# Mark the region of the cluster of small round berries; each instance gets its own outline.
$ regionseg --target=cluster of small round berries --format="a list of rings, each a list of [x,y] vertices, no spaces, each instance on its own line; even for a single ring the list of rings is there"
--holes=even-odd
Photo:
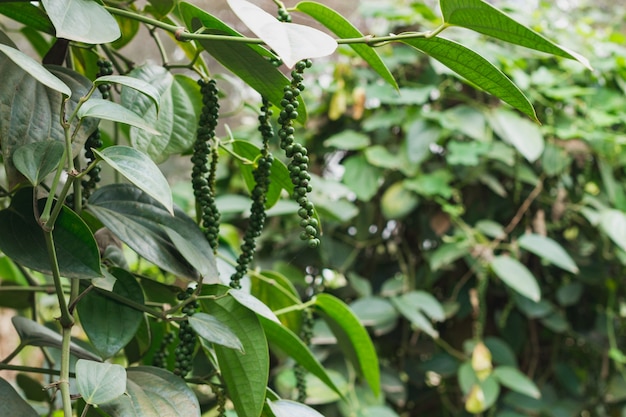
[[[173,373],[182,377],[186,376],[191,371],[193,358],[197,337],[189,322],[186,320],[180,322],[179,333],[178,337],[179,343],[174,352],[175,356],[175,360]],[[198,301],[192,301],[185,305],[182,310],[183,314],[188,317],[193,315],[197,311],[198,305]],[[179,293],[177,297],[181,301],[189,298],[194,291],[194,289],[190,287],[184,292]]]
[[[252,198],[251,213],[244,237],[244,242],[241,247],[241,253],[238,259],[235,273],[231,276],[230,285],[233,288],[240,288],[240,281],[246,273],[249,265],[253,258],[256,248],[256,239],[261,235],[265,222],[266,216],[265,209],[266,197],[270,182],[271,168],[273,161],[273,157],[269,151],[269,141],[274,135],[270,121],[272,113],[269,103],[264,99],[259,118],[259,130],[262,136],[263,144],[260,157],[256,160],[256,167],[253,172],[253,176],[255,180],[255,186],[252,191]]]
[[[290,14],[285,8],[281,7],[278,10],[278,20],[282,22],[286,22],[288,23],[292,22],[292,19]]]
[[[319,223],[314,217],[314,207],[307,196],[312,190],[310,183],[311,178],[308,169],[309,158],[305,147],[295,141],[293,122],[299,116],[297,109],[299,104],[298,97],[304,89],[303,80],[303,73],[305,69],[311,67],[312,63],[309,59],[298,62],[291,74],[292,80],[290,84],[284,87],[283,98],[280,103],[281,109],[278,121],[280,128],[278,134],[281,147],[290,161],[288,167],[294,188],[292,197],[300,206],[298,213],[301,219],[300,224],[303,229],[300,235],[301,239],[307,241],[311,249],[319,246]]]
[[[87,200],[101,179],[100,175],[101,169],[100,165],[96,165],[89,171],[87,175],[89,179],[80,181],[83,188],[83,197]],[[88,164],[96,159],[92,149],[97,149],[102,147],[103,145],[99,129],[96,129],[87,139],[84,146],[85,152],[84,154]]]
[[[153,366],[165,369],[167,368],[167,359],[169,355],[168,347],[174,340],[175,335],[171,332],[167,332],[164,336],[160,344],[159,349],[153,356]]]
[[[211,143],[215,137],[215,130],[218,121],[219,113],[218,91],[215,80],[206,81],[201,79],[197,82],[201,88],[203,106],[200,117],[198,130],[191,160],[193,164],[192,175],[192,184],[197,206],[200,213],[206,237],[213,249],[217,250],[218,243],[220,215],[215,203],[215,173],[217,169],[217,147]],[[209,166],[209,154],[212,160]]]
[[[306,370],[301,365],[297,364],[294,367],[294,373],[296,377],[296,386],[298,395],[297,400],[299,402],[304,403],[307,397]],[[313,333],[313,328],[314,322],[313,315],[310,309],[303,310],[303,320],[300,335],[305,345],[310,346]]]
[[[111,61],[103,59],[98,59],[97,64],[99,68],[97,75],[97,77],[110,75],[113,74],[113,66]],[[103,83],[98,85],[98,88],[101,94],[103,99],[107,99],[110,98],[110,93],[111,85],[108,83]]]

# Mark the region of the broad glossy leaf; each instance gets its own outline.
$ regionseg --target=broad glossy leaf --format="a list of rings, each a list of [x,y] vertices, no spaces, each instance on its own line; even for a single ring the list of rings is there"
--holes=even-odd
[[[49,347],[61,349],[62,345],[62,336],[48,328],[36,322],[21,316],[14,316],[10,319],[18,334],[23,345],[43,347]],[[87,350],[70,341],[70,353],[78,358],[96,361],[102,361],[99,357]]]
[[[43,230],[36,220],[33,209],[32,188],[21,189],[13,198],[10,207],[0,211],[0,250],[18,264],[52,276],[49,256]],[[70,278],[88,279],[101,277],[100,260],[99,251],[94,237],[89,228],[79,216],[67,207],[63,207],[55,224],[53,236],[61,275]],[[39,200],[39,210],[43,209],[44,200]]]
[[[151,197],[163,205],[169,212],[173,214],[173,202],[172,193],[166,178],[154,162],[143,153],[133,148],[125,146],[112,146],[100,151],[95,149],[92,150],[96,155],[121,174],[132,183]]]
[[[100,406],[110,417],[127,417],[131,416],[152,417],[200,417],[200,406],[196,396],[183,379],[166,370],[152,367],[143,366],[127,368],[127,394]]]
[[[296,416],[301,417],[322,417],[324,416],[314,409],[304,404],[298,402],[286,400],[280,400],[278,401],[270,401],[269,405],[275,417],[292,417]]]
[[[159,135],[159,132],[138,115],[132,111],[112,101],[96,98],[89,98],[80,108],[78,112],[78,118],[92,117],[126,124],[143,129],[155,135]]]
[[[601,212],[600,217],[600,227],[611,239],[616,244],[623,250],[626,251],[626,214],[620,210],[609,209]]]
[[[239,42],[217,42],[209,40],[200,40],[199,42],[208,53],[259,93],[273,103],[279,103],[282,99],[283,87],[291,82],[267,59],[273,54],[258,45],[250,45]],[[197,7],[183,1],[179,7],[182,16],[188,29],[194,32],[205,28],[204,33],[241,37],[243,36],[218,19]],[[298,97],[299,104],[298,109],[299,116],[297,120],[302,123],[306,120],[306,109],[302,98]]]
[[[2,378],[0,378],[0,398],[3,398],[0,402],[0,415],[7,416],[34,417],[39,417],[40,414],[33,409],[18,393],[9,382]]]
[[[40,8],[29,2],[0,2],[0,14],[8,17],[33,29],[51,35],[55,35],[54,27],[47,14]]]
[[[282,325],[262,316],[260,320],[268,340],[272,346],[275,346],[283,352],[291,357],[299,364],[308,371],[317,377],[329,387],[342,397],[343,394],[328,375],[325,369],[299,337],[287,328]]]
[[[479,0],[441,0],[440,5],[445,23],[463,27],[508,42],[551,54],[579,61],[591,70],[590,62],[585,58],[554,43],[535,31],[519,23],[504,13],[485,1]]]
[[[558,266],[563,269],[573,273],[578,273],[579,270],[574,261],[559,243],[548,237],[536,234],[524,234],[519,238],[518,243],[520,247]]]
[[[62,158],[64,151],[64,146],[61,142],[48,140],[48,141],[38,142],[27,144],[16,149],[12,157],[13,163],[18,171],[24,175],[34,187],[38,185],[52,172],[57,168]]]
[[[437,37],[432,38],[419,38],[402,41],[405,43],[427,54],[480,88],[497,97],[529,116],[534,121],[538,121],[534,108],[528,99],[521,91],[505,74],[484,58],[475,52],[455,42]]]
[[[494,257],[491,263],[491,267],[495,274],[508,286],[520,294],[536,302],[541,299],[541,292],[537,281],[530,271],[521,263],[517,260],[509,256],[502,255]]]
[[[163,269],[181,277],[198,279],[198,271],[213,271],[205,280],[216,280],[218,274],[213,251],[201,230],[183,211],[174,206],[174,217],[160,204],[139,189],[129,184],[114,184],[99,188],[90,198],[87,209],[121,240],[141,256]],[[179,252],[186,250],[187,246],[177,248],[170,238],[166,229],[170,229],[197,248],[184,256]],[[185,260],[194,258],[196,251],[200,251],[205,255],[194,262],[195,267]]]
[[[545,142],[541,131],[538,125],[523,118],[511,111],[499,107],[489,114],[488,119],[492,127],[501,139],[512,145],[530,162],[534,162],[540,157],[544,150]]]
[[[246,25],[250,30],[260,38],[279,55],[287,67],[291,68],[301,59],[322,57],[332,54],[337,47],[337,42],[331,37],[325,33],[311,27],[298,24],[281,22],[276,18],[257,6],[245,0],[227,0],[229,5],[234,12]]]
[[[165,161],[169,156],[181,153],[191,148],[196,137],[199,114],[203,106],[198,83],[187,76],[181,74],[173,75],[166,69],[161,66],[147,64],[131,71],[130,76],[148,83],[154,87],[161,97],[160,106],[158,113],[151,99],[134,89],[122,87],[121,98],[121,104],[139,115],[148,123],[159,131],[160,135],[154,135],[142,129],[131,127],[130,132],[130,139],[133,147],[146,153],[157,163]]]
[[[28,74],[47,87],[61,93],[68,98],[72,93],[70,88],[62,81],[29,56],[14,48],[0,43],[0,51],[2,52],[12,61]]]
[[[516,392],[535,398],[541,398],[541,392],[535,383],[531,379],[516,368],[508,366],[500,366],[494,370],[493,375],[498,381],[502,385]]]
[[[220,321],[214,316],[199,312],[188,318],[189,323],[196,333],[201,337],[209,342],[219,345],[238,350],[242,353],[245,354],[242,343],[234,332],[230,328],[227,324]]]
[[[291,181],[289,172],[285,164],[278,158],[274,158],[271,167],[270,182],[267,194],[266,208],[270,208],[274,206],[280,198],[281,193],[283,189],[287,191],[287,193],[292,194],[294,186]],[[255,145],[246,141],[237,140],[232,143],[233,151],[238,155],[250,161],[256,160],[260,155],[260,149]],[[253,175],[253,166],[239,161],[240,171],[250,192],[256,184]]]
[[[272,321],[276,323],[281,323],[276,316],[268,306],[258,299],[253,295],[243,290],[231,289],[229,293],[238,303],[254,312],[260,316]]]
[[[42,3],[56,30],[56,37],[92,44],[100,44],[112,42],[119,38],[121,33],[116,21],[106,10],[102,5],[97,2],[89,0],[42,0]]]
[[[315,296],[315,308],[330,327],[338,341],[339,345],[360,375],[365,379],[376,396],[380,394],[380,375],[378,357],[371,340],[367,332],[356,316],[347,305],[337,298],[329,294],[322,293]]]
[[[201,300],[203,310],[212,315],[222,322],[227,323],[242,343],[245,354],[235,350],[218,345],[214,346],[221,373],[228,392],[238,415],[245,416],[260,416],[265,400],[265,393],[269,375],[269,355],[266,337],[263,329],[255,313],[238,303],[234,298],[228,296],[212,300]]]
[[[322,24],[340,38],[361,38],[364,36],[350,21],[334,10],[322,4],[315,2],[304,1],[297,4],[296,9],[312,17]],[[387,82],[398,90],[397,82],[374,48],[368,45],[355,43],[348,45],[366,62]]]
[[[114,83],[133,89],[150,99],[155,105],[158,111],[160,103],[160,93],[152,84],[140,79],[129,76],[113,75],[99,76],[94,82],[95,85],[99,85],[105,83]]]
[[[143,313],[140,311],[107,297],[106,293],[92,290],[83,297],[77,305],[77,309],[83,329],[94,347],[105,359],[112,357],[131,341],[135,335],[143,319]],[[144,298],[141,286],[130,273],[120,268],[112,268],[110,272],[116,279],[111,292],[116,295],[137,303],[143,306]]]
[[[87,404],[98,405],[111,401],[123,395],[126,390],[126,371],[121,365],[97,362],[80,359],[76,364],[76,386],[83,399]]]
[[[289,279],[277,272],[269,271],[264,271],[260,274],[266,279],[262,279],[254,275],[251,278],[251,293],[274,311],[297,304],[301,302],[300,297],[296,289]],[[302,314],[298,311],[294,311],[288,313],[282,314],[278,317],[281,323],[295,333],[299,332],[302,319]]]

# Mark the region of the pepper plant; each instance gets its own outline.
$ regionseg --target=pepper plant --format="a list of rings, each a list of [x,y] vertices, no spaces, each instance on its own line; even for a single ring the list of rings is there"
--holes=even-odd
[[[197,416],[235,414],[242,416],[320,415],[302,402],[313,402],[307,389],[316,380],[349,404],[351,389],[339,385],[335,370],[325,368],[311,346],[315,317],[323,320],[345,357],[344,367],[376,397],[382,397],[378,354],[364,325],[343,300],[322,290],[323,265],[317,254],[324,242],[324,210],[317,210],[310,195],[315,192],[310,166],[316,156],[303,145],[296,134],[307,119],[307,76],[315,71],[316,59],[331,56],[338,47],[348,48],[368,65],[380,81],[399,94],[401,87],[377,48],[390,44],[406,47],[413,55],[426,54],[472,85],[496,97],[523,115],[525,125],[539,122],[532,103],[509,77],[479,53],[444,36],[449,27],[461,27],[493,38],[589,65],[584,58],[563,48],[482,0],[440,0],[441,18],[423,31],[408,30],[381,36],[363,34],[341,14],[320,3],[305,1],[290,7],[275,0],[277,17],[245,0],[228,0],[228,5],[255,37],[245,36],[208,11],[178,0],[149,0],[144,6],[131,2],[79,0],[46,0],[39,2],[0,2],[0,13],[18,23],[19,30],[0,32],[0,71],[5,87],[1,90],[0,143],[5,171],[0,216],[1,304],[21,311],[12,320],[22,343],[0,363],[0,369],[20,371],[19,385],[26,393],[26,401],[6,379],[0,379],[3,415]],[[307,260],[305,286],[297,280],[302,273],[251,267],[270,208],[297,217],[296,228]],[[259,135],[248,140],[218,136],[222,77],[215,60],[259,95],[258,103],[245,103],[259,119]],[[220,170],[238,168],[250,193],[251,211],[240,241],[227,215],[220,214]],[[174,193],[157,164],[177,155],[191,158],[188,183],[194,198],[191,204]],[[124,53],[124,46],[147,42],[137,34],[141,25],[146,28],[162,63],[136,63]],[[507,285],[536,302],[540,296],[531,286],[506,279],[503,270],[518,267],[511,258],[500,257],[490,265]],[[478,346],[469,369],[472,395],[479,397],[485,390]],[[14,365],[11,361],[25,349],[41,348],[44,360],[37,366]],[[296,394],[281,394],[285,381],[274,378],[276,370],[292,368]],[[393,302],[399,311],[429,302],[429,297],[408,295]],[[161,37],[168,36],[187,62],[172,64]],[[24,387],[41,385],[34,375],[49,375],[43,394]],[[45,294],[54,294],[53,313],[44,308]],[[32,53],[21,52],[15,44],[30,43]],[[304,16],[315,27],[292,22]],[[390,201],[403,196],[403,190],[394,189]],[[417,169],[420,161],[408,161],[407,169]],[[111,177],[100,186],[100,170]],[[390,210],[412,210],[410,203]]]

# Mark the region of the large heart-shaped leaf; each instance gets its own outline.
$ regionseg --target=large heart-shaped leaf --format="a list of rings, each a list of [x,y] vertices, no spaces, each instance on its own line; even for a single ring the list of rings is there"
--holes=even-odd
[[[116,21],[106,10],[100,3],[90,0],[42,0],[42,3],[56,30],[56,37],[92,44],[100,44],[112,42],[120,37],[121,33]]]
[[[10,207],[0,211],[0,250],[17,263],[49,275],[53,275],[43,230],[35,218],[33,207],[32,189],[26,188],[21,190],[13,197]],[[79,216],[68,208],[63,207],[55,224],[53,235],[59,267],[61,275],[70,278],[88,279],[101,277],[100,260],[99,251],[94,237],[89,228]],[[40,200],[40,209],[43,208],[44,200]]]
[[[2,378],[0,378],[0,398],[3,398],[0,402],[0,415],[7,416],[34,417],[39,417],[40,414],[33,409],[18,393],[9,382]]]
[[[229,5],[236,15],[245,23],[248,28],[276,52],[287,66],[291,68],[301,59],[322,57],[332,54],[337,47],[337,42],[330,36],[314,28],[297,24],[281,22],[274,17],[257,6],[245,0],[227,0]]]
[[[99,291],[92,290],[83,297],[77,305],[78,312],[82,326],[90,341],[97,351],[106,359],[112,357],[133,339],[143,319],[143,313],[133,308],[112,299],[106,295],[105,290]],[[145,302],[142,289],[131,273],[119,268],[112,268],[110,272],[116,279],[111,292],[117,296],[125,298],[141,305]]]
[[[40,184],[46,177],[49,174],[57,168],[62,158],[64,151],[64,146],[60,141],[47,141],[30,143],[16,149],[12,158],[14,166],[30,181],[31,185],[36,186]]]
[[[126,390],[126,371],[121,365],[97,362],[81,359],[76,362],[76,386],[83,399],[87,404],[98,405],[114,400],[124,394]]]

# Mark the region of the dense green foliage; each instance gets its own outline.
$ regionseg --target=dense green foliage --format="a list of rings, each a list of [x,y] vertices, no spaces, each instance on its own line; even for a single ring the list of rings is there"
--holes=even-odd
[[[17,309],[13,323],[22,343],[0,365],[0,369],[19,371],[15,388],[0,377],[1,415],[165,416],[342,416],[455,415],[489,413],[500,416],[620,415],[624,401],[623,296],[619,283],[626,259],[626,190],[619,180],[624,164],[620,131],[626,66],[617,16],[572,14],[546,4],[530,15],[502,1],[509,15],[480,0],[440,0],[441,17],[422,2],[365,3],[360,12],[387,36],[367,37],[336,11],[316,2],[302,2],[291,8],[279,2],[273,16],[242,0],[227,1],[232,10],[258,38],[247,38],[206,10],[176,0],[151,0],[145,4],[85,1],[0,2],[0,13],[19,23],[19,32],[0,32],[0,76],[12,87],[1,90],[0,142],[6,175],[0,201],[0,306]],[[145,24],[162,63],[135,63],[124,48],[145,42],[137,33]],[[189,167],[184,181],[167,180],[156,163]],[[233,112],[243,83],[262,95]],[[186,60],[172,64],[162,36],[169,36]],[[28,41],[36,60],[18,51],[13,42]],[[221,75],[207,54],[236,76]],[[12,363],[19,354],[31,368]],[[44,363],[29,353],[43,351]],[[557,45],[578,47],[579,55]]]

